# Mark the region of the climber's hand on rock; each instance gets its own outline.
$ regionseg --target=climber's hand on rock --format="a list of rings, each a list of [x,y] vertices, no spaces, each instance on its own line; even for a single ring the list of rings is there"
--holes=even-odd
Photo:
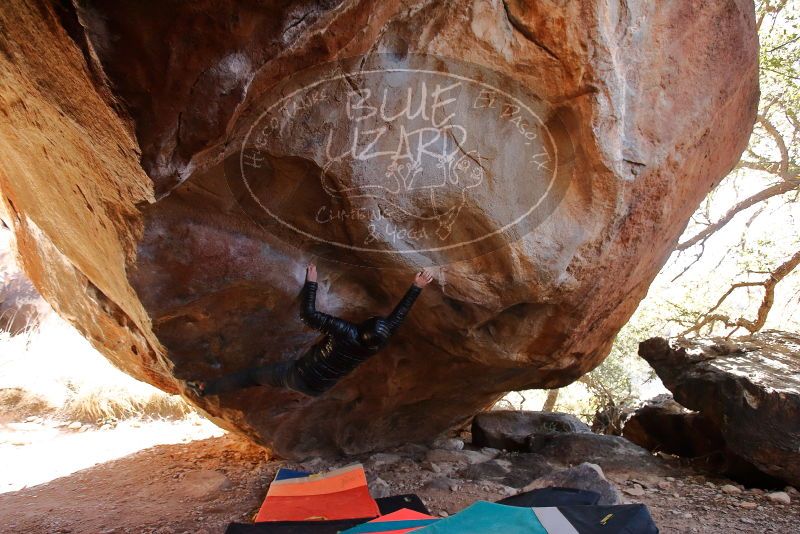
[[[205,396],[205,390],[206,386],[205,382],[201,381],[187,381],[186,384],[189,390],[199,397]]]
[[[306,280],[310,282],[316,282],[317,280],[317,273],[316,266],[314,263],[310,263],[307,267],[306,274]]]
[[[426,270],[422,270],[416,274],[413,284],[419,288],[422,288],[429,284],[433,280],[433,276],[430,272]]]

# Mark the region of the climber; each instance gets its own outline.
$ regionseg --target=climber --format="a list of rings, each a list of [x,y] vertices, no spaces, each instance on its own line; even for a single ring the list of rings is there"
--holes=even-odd
[[[404,296],[388,317],[372,317],[358,325],[315,310],[317,283],[316,266],[312,263],[306,268],[306,278],[301,299],[301,321],[325,335],[298,359],[277,362],[250,368],[207,381],[186,381],[187,387],[198,396],[215,395],[251,386],[268,386],[288,388],[310,396],[318,396],[332,387],[343,377],[351,372],[361,363],[381,350],[402,322],[422,289],[433,280],[432,274],[424,270],[416,274],[413,283]]]

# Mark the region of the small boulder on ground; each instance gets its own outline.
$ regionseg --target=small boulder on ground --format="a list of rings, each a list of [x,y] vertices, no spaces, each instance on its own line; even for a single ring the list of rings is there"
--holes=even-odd
[[[532,452],[542,455],[549,460],[564,464],[573,465],[585,462],[599,464],[605,472],[623,473],[633,470],[639,473],[646,473],[656,475],[664,475],[670,472],[669,466],[662,460],[654,456],[646,450],[621,437],[588,433],[574,433],[570,434],[556,434],[532,436],[528,441],[528,449]]]
[[[532,480],[553,472],[554,468],[544,457],[536,454],[514,454],[502,458],[468,466],[460,472],[460,476],[474,481],[488,481],[514,488],[522,488]]]
[[[738,487],[731,484],[726,484],[722,486],[721,485],[720,490],[722,492],[730,495],[734,495],[741,494],[742,490]]]
[[[202,469],[200,470],[190,471],[180,478],[179,491],[188,498],[197,499],[213,499],[218,493],[231,487],[231,482],[224,473],[214,470]]]
[[[374,468],[378,468],[394,464],[398,462],[402,459],[400,455],[388,453],[376,453],[370,457],[371,465]]]
[[[539,477],[522,489],[526,491],[549,487],[560,487],[593,491],[601,495],[599,505],[614,505],[622,502],[620,494],[614,485],[606,479],[602,469],[596,464],[585,462],[574,467],[558,471]]]
[[[472,423],[472,444],[478,447],[488,447],[523,452],[527,452],[527,441],[530,436],[541,435],[548,435],[556,433],[591,433],[590,428],[574,416],[565,413],[526,411],[499,410],[480,413],[474,417]]]
[[[482,452],[471,450],[459,450],[431,449],[426,455],[426,460],[432,463],[438,463],[478,464],[493,459],[493,455]]]
[[[511,473],[511,468],[512,464],[509,461],[496,459],[485,462],[468,466],[461,474],[465,478],[477,481],[491,481],[499,483]]]
[[[643,497],[646,493],[643,487],[639,484],[633,484],[632,486],[623,490],[626,494],[635,497]]]
[[[423,488],[428,490],[451,491],[457,491],[460,487],[458,481],[448,477],[443,476],[434,478],[426,484]]]
[[[388,483],[384,480],[379,477],[377,477],[370,481],[368,485],[371,496],[375,498],[382,498],[391,496],[394,492]]]
[[[766,494],[766,498],[773,503],[789,505],[791,503],[791,499],[789,495],[785,492],[775,492]]]
[[[458,438],[444,438],[436,440],[432,445],[432,448],[436,449],[453,450],[462,450],[464,447],[464,441]]]

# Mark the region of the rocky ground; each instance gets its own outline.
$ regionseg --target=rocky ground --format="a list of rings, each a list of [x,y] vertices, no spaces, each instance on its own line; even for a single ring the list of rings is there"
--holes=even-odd
[[[0,531],[40,533],[220,533],[230,521],[248,521],[256,511],[277,468],[283,466],[317,471],[356,461],[364,462],[374,496],[412,492],[421,496],[433,513],[442,516],[453,514],[478,499],[494,501],[516,492],[538,477],[562,473],[566,463],[541,454],[503,452],[493,449],[470,450],[468,432],[461,437],[440,441],[433,448],[411,445],[369,456],[331,461],[314,460],[302,463],[268,460],[263,450],[230,435],[176,444],[160,445],[35,486],[0,495]],[[790,487],[784,494],[770,495],[762,489],[744,489],[728,480],[709,479],[669,461],[643,457],[635,450],[613,441],[614,447],[592,444],[598,453],[589,459],[602,466],[612,493],[618,491],[625,501],[646,503],[660,529],[664,533],[800,532],[800,495]],[[588,454],[576,446],[565,453],[567,465],[572,454]]]

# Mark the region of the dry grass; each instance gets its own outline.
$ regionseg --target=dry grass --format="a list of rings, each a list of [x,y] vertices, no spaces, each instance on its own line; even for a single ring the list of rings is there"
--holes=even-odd
[[[183,418],[194,410],[178,396],[172,396],[159,392],[154,392],[148,396],[127,394],[128,392],[117,389],[98,388],[88,391],[70,399],[61,413],[71,420],[90,422],[112,419],[123,419],[139,417],[177,419]]]
[[[159,418],[180,419],[195,411],[179,396],[169,395],[145,383],[138,381],[116,369],[101,355],[73,328],[54,314],[43,319],[38,327],[28,329],[18,335],[0,334],[0,408],[6,417],[23,418],[32,415],[48,415],[72,421],[93,422],[112,419],[141,418]]]
[[[31,416],[42,416],[51,414],[57,409],[51,405],[45,397],[30,392],[20,388],[15,388],[10,388],[0,389],[0,409],[5,416],[11,416],[16,419]]]

